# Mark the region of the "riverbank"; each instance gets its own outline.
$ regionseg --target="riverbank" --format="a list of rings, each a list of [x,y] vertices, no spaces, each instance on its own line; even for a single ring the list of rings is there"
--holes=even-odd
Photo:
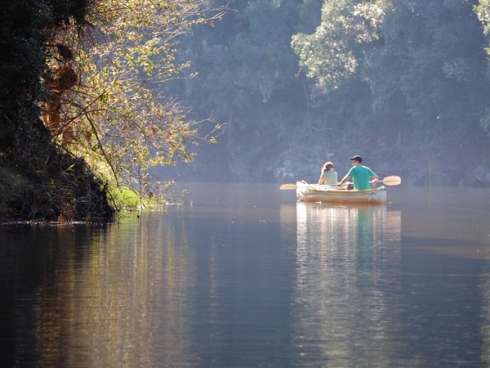
[[[67,205],[61,207],[51,202],[50,212],[43,208],[30,208],[30,213],[18,209],[31,205],[27,203],[27,198],[40,194],[34,192],[32,187],[22,177],[11,174],[8,170],[0,168],[1,177],[0,182],[0,226],[12,227],[33,226],[42,226],[91,225],[101,225],[113,222],[121,218],[132,216],[139,217],[142,213],[156,211],[164,211],[168,205],[163,197],[142,197],[135,191],[127,187],[112,187],[107,189],[104,185],[102,193],[107,196],[109,208],[104,211],[105,216],[95,216],[89,213],[79,213],[67,212]],[[26,198],[21,199],[20,193],[26,193],[32,191]],[[10,187],[6,184],[9,180]]]
[[[0,56],[0,148],[0,221],[55,221],[60,222],[83,221],[111,221],[114,215],[114,211],[107,198],[107,189],[103,182],[99,180],[82,159],[75,157],[61,149],[54,140],[52,135],[40,119],[42,113],[39,102],[46,98],[46,89],[42,82],[46,72],[46,61],[49,54],[48,44],[58,36],[63,36],[65,31],[61,24],[72,22],[83,24],[87,9],[85,2],[66,1],[62,7],[56,2],[47,0],[39,2],[30,1],[20,2],[10,2],[4,6],[0,18],[0,37],[4,42],[3,52]]]
[[[49,153],[22,165],[8,166],[0,164],[0,222],[15,221],[68,222],[76,221],[95,222],[104,222],[111,221],[115,212],[107,196],[107,189],[103,183],[93,175],[82,160],[66,156],[50,148]],[[42,169],[42,163],[49,161]]]

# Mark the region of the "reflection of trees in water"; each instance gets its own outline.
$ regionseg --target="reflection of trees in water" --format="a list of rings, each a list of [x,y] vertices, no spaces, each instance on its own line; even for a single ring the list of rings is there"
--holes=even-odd
[[[395,316],[388,308],[396,294],[391,292],[399,288],[400,243],[401,216],[399,212],[387,211],[384,207],[348,208],[313,205],[298,203],[297,208],[297,273],[295,302],[293,309],[295,345],[299,354],[297,360],[320,364],[327,362],[329,367],[368,366],[394,366],[396,352],[401,348],[393,339],[392,329]]]
[[[170,366],[176,362],[189,363],[194,359],[190,348],[187,343],[189,310],[188,292],[194,282],[185,234],[178,226],[168,226],[160,218],[150,216],[141,224],[128,222],[113,226],[106,232],[92,237],[89,244],[82,244],[85,254],[83,258],[76,257],[76,245],[73,241],[62,245],[66,251],[73,251],[73,256],[61,255],[62,262],[55,266],[56,274],[49,283],[41,286],[39,293],[36,340],[38,359],[41,366],[71,366],[124,367],[149,366],[156,362],[162,366]]]
[[[0,233],[0,241],[3,251],[7,251],[1,258],[3,262],[15,264],[14,268],[5,270],[2,263],[2,271],[9,271],[0,277],[3,282],[0,292],[3,306],[5,302],[12,307],[2,315],[9,325],[8,329],[1,328],[6,342],[11,342],[11,348],[2,355],[2,359],[10,360],[19,366],[61,366],[64,350],[67,344],[65,332],[68,324],[66,316],[69,311],[64,298],[60,297],[61,289],[72,290],[75,286],[73,271],[65,277],[63,285],[58,281],[63,272],[59,270],[60,259],[64,259],[68,269],[75,270],[77,265],[83,264],[88,256],[81,246],[93,234],[90,227],[41,227],[13,229],[12,233]],[[14,366],[14,364],[2,364],[2,366]]]

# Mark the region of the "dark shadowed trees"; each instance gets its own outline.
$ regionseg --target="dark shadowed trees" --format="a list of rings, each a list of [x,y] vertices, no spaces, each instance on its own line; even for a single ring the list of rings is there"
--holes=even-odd
[[[0,14],[0,106],[0,220],[5,218],[65,220],[78,219],[109,219],[112,215],[112,210],[107,201],[103,186],[93,175],[82,160],[62,152],[51,140],[51,135],[41,122],[38,104],[44,95],[41,83],[41,77],[46,69],[46,60],[48,43],[56,33],[62,32],[65,23],[72,22],[83,28],[88,1],[29,0],[31,1],[14,1],[3,4]]]

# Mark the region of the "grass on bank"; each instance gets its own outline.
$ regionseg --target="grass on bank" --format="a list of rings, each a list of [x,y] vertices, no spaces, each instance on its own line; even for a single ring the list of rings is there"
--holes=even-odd
[[[89,151],[79,146],[72,152],[84,159],[92,169],[95,175],[97,175],[102,181],[107,183],[108,187],[108,200],[116,212],[132,212],[141,211],[147,209],[151,209],[162,208],[165,203],[164,198],[148,197],[142,196],[135,190],[127,186],[119,185],[118,184],[110,167],[104,159],[92,151]]]
[[[124,186],[110,186],[108,196],[112,206],[119,212],[132,212],[146,210],[151,209],[155,209],[164,207],[165,203],[163,198],[159,198],[153,197],[154,198],[144,197],[140,196],[136,191],[128,187]]]

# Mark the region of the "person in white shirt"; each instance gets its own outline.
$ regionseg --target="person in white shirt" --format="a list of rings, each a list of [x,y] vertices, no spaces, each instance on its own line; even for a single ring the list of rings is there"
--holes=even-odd
[[[328,162],[325,162],[321,169],[321,173],[317,184],[332,186],[337,186],[338,180],[338,175],[335,169],[335,165],[330,161],[326,161]]]

